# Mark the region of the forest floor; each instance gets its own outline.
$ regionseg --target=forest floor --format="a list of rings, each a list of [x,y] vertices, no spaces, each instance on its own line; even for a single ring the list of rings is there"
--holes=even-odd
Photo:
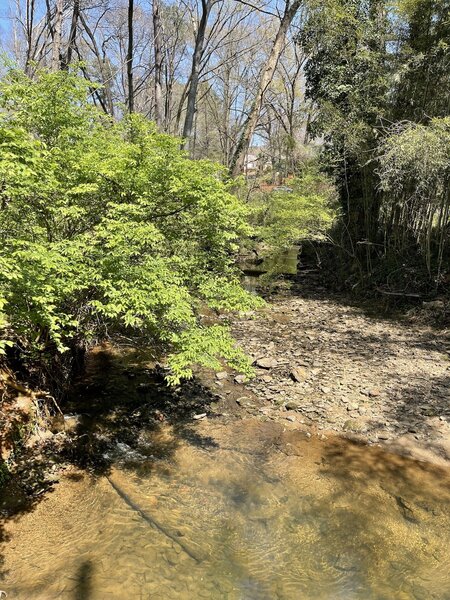
[[[233,323],[234,334],[246,352],[255,360],[256,378],[243,384],[230,373],[219,373],[213,386],[222,398],[222,410],[235,412],[237,404],[241,413],[247,413],[265,420],[276,420],[321,436],[330,434],[354,437],[371,444],[381,444],[395,451],[433,462],[446,462],[450,460],[450,331],[426,326],[408,318],[387,318],[378,310],[351,303],[348,298],[332,294],[320,286],[296,283],[288,292],[276,295],[266,309]]]

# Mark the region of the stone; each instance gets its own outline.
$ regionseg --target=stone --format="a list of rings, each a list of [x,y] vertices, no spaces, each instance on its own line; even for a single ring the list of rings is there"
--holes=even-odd
[[[358,432],[362,432],[364,429],[364,425],[358,421],[353,419],[350,419],[345,422],[343,427],[345,431]]]
[[[226,371],[216,372],[216,379],[220,381],[228,378],[228,374]]]
[[[236,398],[236,400],[235,400],[237,404],[242,405],[247,401],[249,401],[249,398],[245,396],[241,396],[243,397]]]
[[[290,372],[290,377],[295,381],[298,383],[301,383],[305,381],[308,377],[308,373],[306,369],[302,367],[298,366],[293,368],[292,368]]]
[[[269,375],[264,375],[260,378],[266,383],[269,383],[273,381],[273,377]]]
[[[197,414],[192,417],[196,420],[199,420],[204,419],[207,415],[207,413],[200,413],[202,414]]]
[[[371,397],[376,397],[380,396],[381,392],[378,388],[373,388],[368,391],[368,396]]]
[[[300,407],[299,403],[294,400],[289,400],[285,405],[286,409],[291,410],[298,410]]]
[[[325,394],[329,394],[331,392],[331,388],[326,386],[321,386],[321,388],[320,388],[322,392],[323,393]]]
[[[241,374],[236,376],[235,375],[234,382],[238,384],[244,384],[246,381],[246,376]]]
[[[265,358],[261,358],[257,359],[255,363],[257,367],[268,370],[276,367],[278,364],[277,360],[273,358],[267,357],[263,357]]]

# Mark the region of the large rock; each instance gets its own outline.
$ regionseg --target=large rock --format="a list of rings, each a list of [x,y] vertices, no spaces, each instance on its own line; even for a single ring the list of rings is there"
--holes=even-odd
[[[290,401],[286,402],[285,406],[287,410],[298,410],[300,407],[300,403],[294,400],[288,400]]]
[[[228,378],[228,374],[226,371],[216,372],[216,379],[220,381]]]
[[[276,367],[278,364],[277,360],[273,358],[269,357],[264,357],[256,360],[255,363],[257,367],[268,370]]]
[[[295,381],[299,383],[303,383],[308,377],[308,371],[304,368],[300,366],[296,366],[291,369],[290,373],[290,377]]]

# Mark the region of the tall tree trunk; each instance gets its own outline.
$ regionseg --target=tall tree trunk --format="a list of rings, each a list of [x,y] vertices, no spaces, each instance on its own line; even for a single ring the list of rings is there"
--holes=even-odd
[[[272,80],[278,61],[283,49],[287,32],[291,23],[297,12],[303,0],[294,0],[291,5],[287,0],[285,10],[269,55],[262,70],[255,97],[234,153],[231,163],[230,171],[233,176],[238,175],[242,170],[246,155],[256,127],[263,103],[266,91]]]
[[[128,0],[128,45],[126,58],[127,68],[128,96],[128,109],[130,113],[134,112],[134,95],[133,72],[133,54],[134,50],[133,45],[133,28],[134,6],[134,0]]]
[[[78,22],[80,14],[80,0],[73,0],[73,6],[71,26],[69,36],[65,61],[65,67],[69,66],[72,60],[73,51],[74,51],[76,43],[76,38],[78,26]]]
[[[152,8],[153,18],[154,46],[154,58],[155,64],[154,87],[155,113],[155,121],[159,128],[162,128],[164,123],[164,110],[162,88],[163,55],[161,46],[162,36],[159,0],[153,0],[153,4]]]
[[[202,12],[196,35],[190,78],[190,84],[187,99],[187,105],[182,137],[189,146],[192,136],[199,80],[201,59],[203,54],[206,30],[209,15],[213,1],[211,0],[202,0]]]
[[[53,32],[52,51],[52,64],[51,62],[52,71],[59,71],[61,64],[61,54],[62,32],[63,10],[63,0],[56,0],[55,7],[55,12]]]
[[[33,43],[33,29],[34,25],[35,5],[35,0],[27,0],[26,7],[26,30],[27,46],[25,66],[25,71],[29,74],[30,63],[33,53],[32,49]]]

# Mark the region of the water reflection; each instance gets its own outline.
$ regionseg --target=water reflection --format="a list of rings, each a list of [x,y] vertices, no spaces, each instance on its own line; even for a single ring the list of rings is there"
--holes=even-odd
[[[251,292],[255,292],[260,284],[260,276],[269,273],[272,275],[287,275],[289,276],[296,275],[298,268],[298,264],[299,246],[295,245],[287,250],[277,255],[270,256],[259,262],[253,263],[242,263],[240,266],[243,273],[241,280],[244,288]]]
[[[450,477],[448,471],[336,438],[322,442],[306,439],[300,432],[284,431],[280,425],[249,420],[226,425],[207,421],[196,425],[196,432],[215,441],[208,448],[190,444],[185,438],[169,456],[155,459],[148,473],[135,471],[125,455],[107,478],[67,478],[49,498],[11,528],[11,543],[5,558],[10,576],[1,586],[9,592],[9,598],[49,600],[144,598],[154,600],[191,600],[195,598],[239,600],[357,599],[365,600],[450,599],[449,555],[450,529]],[[166,436],[177,435],[168,426]]]

